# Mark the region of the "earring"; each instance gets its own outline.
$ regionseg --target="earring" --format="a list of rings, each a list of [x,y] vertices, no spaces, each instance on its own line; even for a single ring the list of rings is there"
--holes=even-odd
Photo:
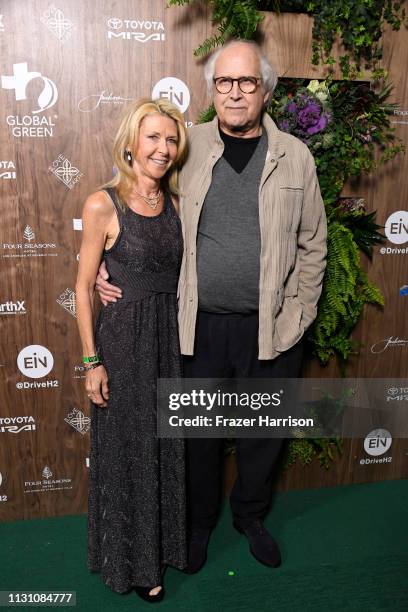
[[[124,153],[124,157],[127,162],[130,165],[128,166],[132,166],[132,161],[133,161],[131,152],[129,150],[125,150]]]

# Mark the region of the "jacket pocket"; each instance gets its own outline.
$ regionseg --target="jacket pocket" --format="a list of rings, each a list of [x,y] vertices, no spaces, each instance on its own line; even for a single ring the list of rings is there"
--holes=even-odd
[[[285,231],[292,232],[297,232],[301,217],[304,192],[303,187],[287,186],[281,186],[280,189],[281,200],[283,208],[284,216],[286,223]]]
[[[304,329],[301,321],[302,317],[302,305],[296,297],[292,297],[286,296],[283,301],[282,306],[276,318],[275,325],[274,340],[273,344],[275,349],[279,352],[283,352],[294,346],[303,335]]]

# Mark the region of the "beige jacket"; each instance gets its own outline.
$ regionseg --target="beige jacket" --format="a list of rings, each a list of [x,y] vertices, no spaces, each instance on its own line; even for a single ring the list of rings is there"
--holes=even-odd
[[[315,318],[325,267],[327,230],[325,212],[316,175],[314,160],[306,145],[296,138],[279,130],[269,116],[264,114],[262,123],[268,138],[268,150],[259,188],[259,215],[261,239],[259,296],[259,359],[272,359],[295,344]],[[224,146],[219,134],[217,117],[212,122],[193,127],[190,131],[190,154],[180,176],[180,213],[183,227],[184,251],[178,290],[179,304],[179,326],[181,353],[191,356],[194,352],[195,328],[198,304],[196,257],[197,230],[202,206],[212,179],[212,169],[222,155]]]

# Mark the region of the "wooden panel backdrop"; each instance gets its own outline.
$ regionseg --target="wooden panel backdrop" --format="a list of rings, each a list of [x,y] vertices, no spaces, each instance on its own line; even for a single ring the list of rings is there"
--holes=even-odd
[[[78,223],[84,198],[112,175],[111,147],[118,120],[127,101],[150,94],[155,83],[168,76],[182,80],[185,86],[173,81],[160,88],[164,95],[186,103],[188,90],[192,98],[185,112],[186,122],[194,122],[200,110],[208,104],[199,62],[193,58],[193,49],[212,31],[206,8],[198,4],[193,8],[165,8],[165,0],[126,0],[85,3],[80,0],[61,0],[55,5],[43,0],[20,3],[2,0],[0,22],[0,179],[1,201],[0,247],[1,284],[0,305],[0,521],[77,513],[86,510],[89,410],[84,392],[80,345],[77,333],[73,292],[81,234]],[[391,348],[376,356],[369,349],[375,341],[391,336],[408,339],[405,314],[408,297],[399,297],[399,288],[408,282],[404,255],[376,255],[369,274],[383,288],[387,302],[384,312],[368,309],[357,334],[364,346],[350,373],[355,376],[404,376],[408,345]],[[359,459],[364,456],[361,440],[347,443],[343,461],[327,474],[317,465],[304,471],[298,468],[280,479],[279,487],[316,486],[408,476],[406,440],[392,443],[392,463],[360,467]],[[323,77],[324,72],[309,65],[311,20],[305,16],[269,14],[262,27],[264,46],[282,76]],[[377,209],[380,223],[384,223],[391,213],[406,208],[407,174],[406,161],[401,158],[353,191],[366,197],[370,207]],[[408,49],[403,32],[386,35],[385,60],[395,86],[394,98],[408,109],[406,71]],[[321,370],[314,365],[307,369],[308,374],[328,376],[336,373],[333,367]],[[406,141],[408,125],[404,122],[396,124],[400,136]]]

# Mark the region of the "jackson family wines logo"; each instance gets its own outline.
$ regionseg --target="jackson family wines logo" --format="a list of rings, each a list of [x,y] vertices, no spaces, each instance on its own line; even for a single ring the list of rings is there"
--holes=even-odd
[[[107,106],[107,105],[112,106],[112,105],[116,106],[121,105],[125,102],[132,101],[134,98],[126,98],[121,96],[117,96],[113,94],[107,90],[103,90],[100,94],[92,94],[85,97],[81,99],[78,103],[78,110],[85,113],[92,112],[96,110],[100,107]]]
[[[62,154],[60,154],[52,163],[48,170],[53,173],[56,177],[70,189],[71,189],[79,182],[83,175],[78,168],[73,165],[71,161]]]
[[[27,87],[33,80],[40,80],[43,86],[30,115],[9,115],[5,118],[7,123],[12,129],[12,133],[14,137],[49,137],[53,136],[54,120],[56,117],[39,116],[39,114],[55,105],[58,99],[58,92],[55,83],[50,79],[39,72],[33,71],[29,71],[27,62],[13,64],[13,75],[2,75],[1,80],[1,85],[4,90],[14,90],[16,101],[27,100]]]
[[[150,42],[163,42],[165,39],[165,31],[163,23],[161,21],[140,19],[120,19],[116,17],[112,17],[107,20],[107,35],[108,39],[120,38],[119,39],[143,43]]]
[[[380,340],[375,343],[371,346],[371,352],[374,354],[379,354],[391,348],[404,348],[408,346],[408,340],[404,339],[400,339],[397,337],[390,336],[390,337]]]
[[[56,302],[64,308],[68,312],[73,316],[76,317],[76,296],[75,292],[68,288],[57,298]]]
[[[57,8],[52,4],[45,12],[40,19],[43,24],[53,33],[60,42],[64,43],[71,37],[74,25],[64,14],[61,10]]]
[[[15,180],[16,178],[16,170],[14,162],[12,161],[2,160],[4,161],[0,161],[0,179],[7,180]]]

